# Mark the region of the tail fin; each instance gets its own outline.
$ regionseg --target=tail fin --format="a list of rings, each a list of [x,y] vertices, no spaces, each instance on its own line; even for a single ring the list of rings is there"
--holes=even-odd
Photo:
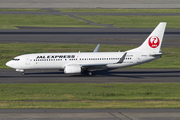
[[[137,48],[127,51],[128,52],[144,52],[159,53],[160,51],[160,50],[163,38],[166,25],[166,22],[163,22],[159,23],[159,24],[147,38],[141,46]]]

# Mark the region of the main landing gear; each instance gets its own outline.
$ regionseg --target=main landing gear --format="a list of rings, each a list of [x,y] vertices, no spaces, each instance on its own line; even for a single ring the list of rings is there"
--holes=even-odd
[[[92,72],[89,71],[88,74],[90,77],[92,74]]]
[[[90,70],[86,69],[84,69],[83,72],[86,76],[87,75],[91,76],[92,74],[92,72]]]

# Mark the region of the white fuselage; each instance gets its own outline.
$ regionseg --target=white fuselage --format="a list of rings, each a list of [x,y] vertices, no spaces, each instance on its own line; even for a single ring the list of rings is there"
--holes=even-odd
[[[83,65],[104,64],[108,64],[104,66],[95,66],[94,68],[113,69],[124,67],[132,66],[135,65],[151,61],[160,57],[154,57],[149,54],[151,53],[141,53],[127,52],[127,54],[123,62],[124,63],[117,63],[120,59],[123,56],[124,52],[100,52],[92,53],[94,52],[90,53],[43,53],[31,54],[27,54],[15,57],[13,60],[9,61],[6,65],[17,70],[18,71],[30,69],[63,69],[66,67],[65,66],[78,64],[79,65]]]

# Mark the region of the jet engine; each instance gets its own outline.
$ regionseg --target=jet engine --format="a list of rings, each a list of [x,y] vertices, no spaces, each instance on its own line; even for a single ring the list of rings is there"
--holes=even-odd
[[[64,73],[81,73],[81,66],[66,66],[64,69]]]

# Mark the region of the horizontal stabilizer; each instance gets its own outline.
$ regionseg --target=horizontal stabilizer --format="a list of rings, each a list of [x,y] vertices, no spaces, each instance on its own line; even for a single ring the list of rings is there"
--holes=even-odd
[[[162,53],[164,54],[160,53],[158,54],[153,54],[149,55],[155,57],[157,56],[160,56],[169,54],[173,54],[171,53]]]

